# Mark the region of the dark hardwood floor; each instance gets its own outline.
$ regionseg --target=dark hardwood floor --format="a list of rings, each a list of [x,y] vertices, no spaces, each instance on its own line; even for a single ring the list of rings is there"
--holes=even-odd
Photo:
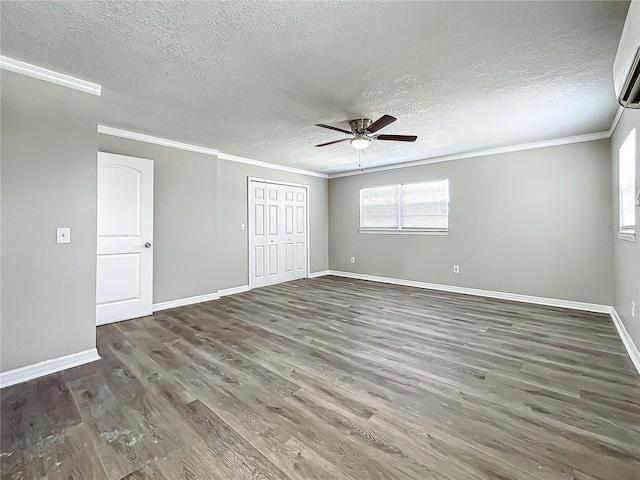
[[[321,479],[556,480],[640,480],[640,376],[635,371],[608,316],[332,277],[324,277],[264,288],[210,302],[164,311],[148,317],[98,328],[98,348],[103,360],[2,390],[1,447],[2,479]]]

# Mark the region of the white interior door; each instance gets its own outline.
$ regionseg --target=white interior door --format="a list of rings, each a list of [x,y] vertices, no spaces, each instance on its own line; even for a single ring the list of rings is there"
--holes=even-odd
[[[249,261],[250,287],[254,288],[307,277],[307,188],[290,185],[251,180],[249,184]]]
[[[98,163],[97,268],[96,317],[98,325],[144,316],[152,314],[153,288],[153,186],[154,162],[151,160],[98,152]]]
[[[282,202],[280,207],[282,232],[279,239],[282,245],[282,253],[279,258],[280,272],[280,281],[289,281],[306,277],[307,254],[306,241],[306,189],[287,185],[280,185]]]
[[[266,184],[262,182],[257,182],[251,181],[249,184],[249,235],[249,265],[250,285],[254,288],[265,286],[267,285],[266,274],[267,269],[266,264],[266,247],[267,243],[266,238],[267,229],[266,224],[267,205],[266,200]]]
[[[266,238],[267,244],[267,272],[266,279],[267,285],[275,284],[281,282],[281,263],[280,259],[283,254],[283,250],[284,244],[283,240],[282,217],[282,194],[280,185],[272,184],[266,184],[267,196],[267,234]]]

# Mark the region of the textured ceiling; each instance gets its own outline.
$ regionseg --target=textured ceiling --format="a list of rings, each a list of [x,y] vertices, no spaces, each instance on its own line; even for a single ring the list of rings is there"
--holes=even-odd
[[[357,167],[357,151],[345,143],[318,149],[312,145],[342,137],[339,133],[314,127],[313,123],[327,123],[349,129],[346,120],[363,116],[375,119],[386,113],[399,118],[383,133],[419,135],[415,144],[376,142],[364,151],[365,166],[379,165],[607,130],[617,109],[610,72],[629,2],[530,2],[359,2],[325,1],[238,2],[118,1],[103,2],[1,1],[1,54],[103,85],[99,116],[101,124],[217,149],[225,153],[322,172],[349,170]]]

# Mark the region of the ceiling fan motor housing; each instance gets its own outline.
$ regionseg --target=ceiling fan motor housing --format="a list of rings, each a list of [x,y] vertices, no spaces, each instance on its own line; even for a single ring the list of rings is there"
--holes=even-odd
[[[358,119],[350,120],[349,122],[351,129],[353,133],[364,133],[365,130],[372,124],[372,120],[364,118],[360,119]]]

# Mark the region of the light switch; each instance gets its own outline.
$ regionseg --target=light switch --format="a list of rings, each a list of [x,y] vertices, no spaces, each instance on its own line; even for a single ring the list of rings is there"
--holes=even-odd
[[[245,231],[245,224],[241,224],[241,231]]]
[[[67,228],[61,227],[56,229],[56,234],[57,242],[58,244],[69,243],[71,242],[70,233],[70,228]]]

